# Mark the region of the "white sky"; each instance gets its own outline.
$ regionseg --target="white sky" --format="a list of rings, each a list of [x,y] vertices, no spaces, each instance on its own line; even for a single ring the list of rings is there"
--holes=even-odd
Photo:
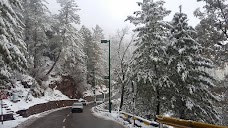
[[[141,0],[75,0],[81,10],[77,13],[80,15],[81,21],[81,25],[84,25],[89,28],[95,27],[96,23],[97,24],[102,27],[106,36],[110,35],[115,33],[117,29],[120,29],[126,26],[135,27],[128,22],[124,22],[128,15],[133,15],[134,10],[135,11],[140,10],[136,3],[138,1],[143,1]],[[189,19],[189,24],[193,26],[194,26],[200,21],[193,16],[193,11],[198,7],[202,6],[202,3],[195,2],[198,0],[165,0],[165,7],[170,10],[172,11],[172,12],[169,17],[168,17],[164,20],[171,20],[173,16],[174,13],[179,11],[179,5],[182,5],[183,9],[182,8],[183,12],[187,14]],[[49,4],[48,6],[51,11],[52,12],[57,13],[59,8],[58,3],[57,5],[56,0],[45,0],[50,3]]]

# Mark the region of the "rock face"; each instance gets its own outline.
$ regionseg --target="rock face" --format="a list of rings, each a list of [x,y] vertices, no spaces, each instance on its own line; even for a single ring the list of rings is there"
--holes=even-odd
[[[60,90],[62,93],[70,98],[80,98],[82,97],[82,93],[83,91],[79,84],[75,82],[73,78],[69,76],[62,76],[62,81],[61,81],[55,84],[57,84],[57,90]]]

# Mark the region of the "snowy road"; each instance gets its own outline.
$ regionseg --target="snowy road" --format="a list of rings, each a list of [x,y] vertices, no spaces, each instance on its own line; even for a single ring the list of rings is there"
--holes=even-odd
[[[112,121],[106,120],[101,119],[94,116],[92,114],[90,110],[93,105],[87,105],[89,106],[85,106],[83,113],[71,113],[71,109],[69,108],[68,108],[51,113],[44,117],[42,117],[38,119],[28,126],[23,126],[26,128],[123,128],[123,126]]]

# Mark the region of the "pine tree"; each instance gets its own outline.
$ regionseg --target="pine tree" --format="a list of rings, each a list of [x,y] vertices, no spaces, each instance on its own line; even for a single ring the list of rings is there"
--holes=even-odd
[[[87,75],[87,83],[91,85],[92,85],[92,83],[94,79],[95,71],[95,66],[94,53],[93,49],[94,50],[92,38],[92,34],[90,30],[83,25],[80,30],[80,32],[83,38],[84,45],[83,49],[87,57],[86,59]]]
[[[101,27],[98,25],[96,25],[95,28],[91,29],[93,30],[92,36],[93,40],[94,54],[95,58],[94,56],[95,62],[95,73],[96,77],[95,75],[98,84],[102,84],[103,83],[104,69],[104,62],[102,58],[102,53],[101,44],[100,42],[102,38],[103,40],[104,36],[103,31]]]
[[[74,0],[57,0],[57,1],[60,5],[61,9],[59,10],[60,12],[59,14],[55,16],[57,23],[56,23],[54,28],[56,32],[59,44],[55,46],[58,46],[57,50],[57,54],[54,60],[54,64],[51,67],[46,74],[46,77],[53,70],[59,60],[61,59],[60,64],[60,65],[64,67],[62,71],[62,72],[66,72],[64,68],[68,68],[69,71],[72,66],[76,66],[75,69],[78,65],[78,68],[82,68],[79,70],[84,70],[84,66],[83,65],[85,64],[84,59],[84,53],[82,49],[83,45],[81,41],[81,36],[78,31],[73,25],[74,24],[79,24],[80,22],[80,18],[78,14],[75,13],[79,10],[79,9],[77,4],[76,4]],[[81,71],[77,73],[83,73],[83,71]]]
[[[221,55],[225,53],[224,52],[223,50],[225,47],[224,48],[219,45],[216,45],[224,41],[224,35],[218,30],[214,27],[211,27],[210,23],[207,23],[210,21],[205,20],[201,20],[200,25],[199,23],[196,27],[197,35],[197,40],[201,45],[203,48],[201,52],[201,54],[207,58],[210,58],[216,65],[221,66],[223,65],[227,58],[226,55]],[[211,22],[213,22],[212,20]]]
[[[101,70],[102,66],[101,55],[102,54],[100,46],[100,41],[103,36],[102,30],[97,24],[96,28],[93,29],[93,33],[87,28],[83,25],[80,31],[81,35],[82,34],[84,41],[84,49],[83,47],[85,54],[86,52],[87,58],[87,83],[92,85],[92,83],[94,87],[95,83],[95,79],[98,80],[99,83],[102,82],[102,75],[103,77]]]
[[[227,0],[196,0],[205,2],[205,5],[203,6],[203,10],[200,10],[200,8],[196,9],[195,13],[194,11],[195,16],[196,16],[201,20],[199,25],[197,27],[197,31],[199,31],[199,38],[201,45],[207,49],[202,52],[208,56],[206,57],[211,57],[214,62],[219,66],[224,66],[228,61],[228,51],[227,53],[228,47],[228,42],[227,44],[228,36],[228,5],[226,1]]]
[[[25,57],[24,56],[25,51],[26,53],[26,48],[25,44],[22,39],[22,35],[21,31],[23,30],[22,25],[23,25],[21,19],[20,21],[21,16],[20,12],[15,10],[19,10],[22,9],[21,2],[18,0],[11,1],[5,0],[0,0],[0,9],[1,7],[0,16],[0,85],[1,89],[6,87],[6,83],[8,83],[11,76],[17,71],[24,72],[27,66],[27,61]]]
[[[62,73],[65,73],[72,76],[76,81],[74,82],[79,82],[83,84],[85,84],[85,79],[86,69],[85,64],[86,66],[85,59],[85,54],[83,50],[84,45],[82,42],[82,37],[78,30],[72,25],[75,24],[79,24],[80,22],[80,18],[78,14],[76,13],[79,9],[77,3],[76,5],[75,0],[57,0],[58,3],[60,3],[61,9],[59,10],[60,12],[57,17],[58,19],[58,30],[57,34],[58,33],[60,37],[60,44],[59,53],[57,57],[61,60],[59,64],[63,67],[62,69]],[[57,63],[58,59],[56,59],[55,63],[56,61]]]
[[[221,97],[221,99],[219,103],[214,105],[218,108],[219,108],[218,111],[219,109],[218,113],[219,111],[220,119],[219,124],[222,125],[227,126],[228,124],[228,105],[227,107],[228,103],[228,75],[225,75],[223,79],[216,82],[216,86],[217,85],[214,89],[213,87],[213,92]]]
[[[101,38],[102,40],[104,37],[103,31],[101,27],[98,25],[96,25],[94,29],[93,27],[93,40],[97,42],[99,42],[100,45]]]
[[[24,0],[23,2],[24,12],[23,10],[24,18],[25,30],[24,28],[25,39],[24,39],[27,46],[27,49],[28,53],[27,58],[33,62],[31,62],[31,67],[32,71],[35,71],[37,69],[39,69],[42,64],[41,61],[41,59],[45,50],[47,47],[48,39],[45,32],[47,28],[47,15],[49,11],[45,4],[43,3],[46,1],[42,0]],[[36,73],[31,73],[35,76]]]
[[[206,3],[204,7],[205,11],[203,12],[200,11],[199,8],[195,11],[196,16],[197,16],[201,19],[203,19],[212,21],[214,22],[210,22],[210,25],[217,28],[222,31],[222,32],[227,39],[228,37],[228,26],[227,28],[228,20],[227,16],[228,12],[228,8],[226,0],[196,0],[200,2],[202,1]]]
[[[142,2],[138,2],[138,5],[141,6],[141,11],[134,12],[135,16],[128,16],[127,20],[128,20],[138,27],[133,31],[137,33],[136,46],[137,47],[133,54],[133,59],[131,63],[132,71],[132,76],[137,83],[138,87],[138,92],[137,96],[141,101],[141,103],[146,103],[140,107],[144,111],[145,110],[155,116],[161,113],[161,105],[164,99],[161,93],[165,88],[168,84],[168,80],[165,71],[165,66],[166,60],[165,62],[166,53],[165,53],[167,38],[168,31],[167,27],[170,25],[163,21],[163,18],[168,15],[171,11],[168,11],[163,7],[164,1],[159,1],[153,2],[153,0],[145,0]],[[149,107],[151,109],[144,109]]]
[[[217,113],[213,105],[214,101],[217,101],[216,97],[212,94],[210,89],[214,86],[213,81],[214,79],[207,73],[202,69],[207,68],[209,69],[213,67],[211,60],[203,57],[199,54],[202,48],[200,44],[194,39],[195,31],[192,27],[188,26],[187,19],[187,15],[180,11],[180,13],[176,13],[171,23],[173,27],[171,31],[170,43],[167,50],[167,55],[169,55],[169,68],[168,72],[171,73],[170,78],[175,85],[170,91],[173,95],[170,101],[171,104],[170,107],[174,111],[175,115],[182,119],[187,119],[200,121],[204,121],[210,123],[216,123],[218,119]]]

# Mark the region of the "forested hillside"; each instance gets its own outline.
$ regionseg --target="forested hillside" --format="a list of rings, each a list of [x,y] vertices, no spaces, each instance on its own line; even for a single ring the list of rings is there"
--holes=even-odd
[[[120,102],[119,109],[131,113],[135,113],[140,116],[154,119],[156,115],[167,115],[188,120],[200,121],[215,124],[227,125],[228,105],[227,99],[228,93],[228,75],[227,71],[228,63],[228,7],[227,0],[195,0],[203,4],[203,8],[196,8],[194,12],[195,17],[199,19],[200,23],[195,26],[188,25],[188,17],[183,10],[184,7],[180,5],[177,12],[173,15],[171,20],[163,20],[171,14],[171,10],[164,8],[164,0],[145,0],[136,3],[140,8],[128,16],[125,21],[132,24],[134,28],[127,27],[123,28],[116,26],[117,32],[111,35],[106,35],[111,44],[111,88],[119,90],[120,94]],[[84,25],[80,20],[80,16],[78,12],[82,10],[78,5],[76,0],[56,0],[60,7],[57,14],[52,14],[47,6],[48,3],[44,0],[0,0],[0,90],[10,96],[14,94],[20,95],[18,88],[26,88],[28,93],[24,100],[29,100],[29,96],[40,97],[45,96],[47,91],[52,92],[59,90],[70,98],[78,98],[83,97],[85,91],[91,91],[97,88],[106,88],[107,82],[103,77],[108,75],[108,44],[101,44],[101,40],[106,38],[101,26],[97,25],[91,28]],[[225,72],[222,74],[216,74],[210,73],[218,69]],[[134,104],[137,106],[134,110]]]
[[[182,5],[179,6],[179,11],[175,13],[171,21],[165,21],[164,18],[169,15],[171,11],[167,10],[164,6],[165,2],[161,0],[154,1],[152,0],[145,0],[142,2],[136,2],[141,8],[141,10],[135,11],[133,16],[128,16],[126,21],[129,21],[137,27],[133,30],[136,34],[135,45],[136,49],[134,50],[132,59],[127,62],[129,73],[125,75],[130,77],[129,78],[130,83],[122,88],[123,99],[122,97],[120,107],[123,110],[140,115],[146,118],[155,118],[156,115],[167,115],[183,119],[207,122],[208,123],[227,125],[227,105],[226,101],[227,89],[226,78],[222,74],[222,80],[210,73],[219,69],[223,70],[227,67],[228,57],[228,45],[227,41],[228,37],[227,18],[228,10],[227,1],[223,0],[213,1],[215,0],[199,1],[205,4],[202,8],[195,9],[194,15],[202,21],[195,27],[188,25],[188,17],[182,10]],[[135,94],[133,88],[136,84],[137,90]],[[134,110],[134,98],[136,106]]]
[[[64,86],[64,79],[71,80],[71,88],[76,88],[75,90],[79,91],[80,95],[68,96],[73,97],[77,97],[82,96],[82,92],[92,88],[87,84],[91,84],[91,74],[92,76],[94,71],[99,80],[101,85],[103,84],[102,77],[104,73],[104,70],[101,63],[106,63],[102,59],[102,51],[100,45],[100,41],[103,37],[102,29],[97,24],[92,31],[84,26],[80,29],[76,28],[75,26],[80,24],[80,16],[77,14],[80,9],[74,0],[67,1],[63,0],[57,0],[61,7],[58,14],[52,14],[47,7],[45,0],[14,0],[16,1],[1,0],[0,6],[1,6],[0,30],[1,41],[0,49],[1,61],[0,86],[6,93],[16,86],[17,81],[21,81],[22,85],[32,87],[32,95],[36,96],[40,96],[44,95],[45,90],[49,88],[55,88],[60,89],[64,87],[56,87],[58,86]]]

